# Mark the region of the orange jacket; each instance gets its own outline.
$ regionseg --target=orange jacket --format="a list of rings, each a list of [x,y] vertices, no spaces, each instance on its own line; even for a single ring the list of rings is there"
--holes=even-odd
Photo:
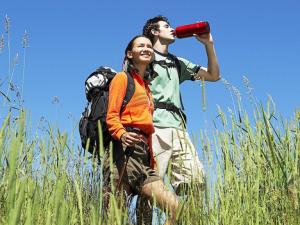
[[[131,74],[133,78],[135,86],[135,91],[131,99],[124,108],[121,113],[121,107],[126,93],[127,83],[127,77],[124,71],[116,74],[111,82],[109,92],[109,98],[107,114],[106,121],[109,131],[114,139],[120,140],[121,137],[126,131],[124,127],[128,126],[138,128],[146,134],[148,135],[148,142],[150,150],[151,162],[151,167],[154,168],[156,164],[153,154],[152,147],[152,134],[154,133],[153,116],[154,108],[153,99],[148,85],[137,73],[133,72]]]
[[[109,100],[108,107],[107,116],[106,120],[109,131],[115,139],[120,140],[120,138],[126,131],[124,127],[129,126],[138,128],[146,134],[150,135],[154,132],[153,117],[152,117],[154,109],[153,100],[148,84],[145,83],[139,75],[134,72],[132,74],[135,85],[135,91],[131,99],[124,108],[122,112],[120,112],[124,97],[126,92],[127,82],[127,77],[124,71],[116,74],[111,82],[109,92]]]

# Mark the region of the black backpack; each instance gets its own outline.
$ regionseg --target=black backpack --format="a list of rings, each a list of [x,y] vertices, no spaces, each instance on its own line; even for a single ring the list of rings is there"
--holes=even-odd
[[[105,150],[108,149],[110,142],[112,138],[108,130],[106,123],[106,117],[108,104],[109,94],[109,86],[111,81],[114,77],[116,75],[116,71],[115,71],[109,67],[102,66],[88,76],[85,82],[85,91],[86,97],[88,101],[87,105],[82,113],[81,118],[79,122],[79,132],[80,134],[82,147],[92,154],[93,154],[100,159],[99,154],[99,147],[103,146]],[[122,111],[126,105],[130,100],[134,94],[135,88],[134,82],[132,76],[126,73],[127,77],[127,83],[126,94],[124,98],[121,110]],[[103,142],[100,144],[100,138],[98,130],[98,121],[100,121]],[[88,138],[90,142],[88,149],[87,147]]]

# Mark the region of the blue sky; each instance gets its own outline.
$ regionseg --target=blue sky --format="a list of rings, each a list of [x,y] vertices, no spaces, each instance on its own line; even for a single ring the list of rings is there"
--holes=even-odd
[[[125,47],[130,39],[141,32],[142,27],[148,18],[161,14],[168,17],[173,27],[203,20],[209,20],[221,71],[221,76],[240,90],[243,103],[246,108],[249,102],[242,78],[245,74],[250,81],[255,97],[265,103],[268,95],[271,95],[280,113],[286,118],[291,118],[295,109],[299,107],[300,92],[298,87],[300,82],[299,54],[300,50],[300,2],[295,0],[273,1],[254,0],[250,1],[201,1],[197,0],[177,1],[145,1],[141,0],[119,1],[60,1],[56,0],[48,1],[32,1],[2,0],[0,11],[0,34],[7,40],[4,28],[4,19],[6,14],[11,20],[11,59],[19,53],[19,62],[14,71],[13,82],[24,87],[25,106],[30,111],[33,129],[42,116],[58,125],[64,130],[70,131],[78,120],[86,102],[84,94],[84,81],[87,75],[100,65],[108,65],[120,71]],[[188,125],[189,131],[197,133],[200,129],[210,130],[212,120],[217,116],[217,103],[226,111],[228,107],[233,108],[230,92],[226,88],[222,81],[206,84],[207,112],[202,112],[201,89],[199,83],[187,82],[181,86],[184,103],[188,117]],[[203,46],[193,38],[177,40],[170,48],[170,52],[205,66],[207,62]],[[0,88],[1,92],[6,89],[8,74],[8,50],[7,45],[0,55],[0,80],[5,83]],[[21,39],[26,29],[29,35],[29,46],[26,50],[25,78],[23,83],[23,53]],[[52,103],[56,96],[60,100],[56,103]],[[2,107],[3,98],[0,97]]]

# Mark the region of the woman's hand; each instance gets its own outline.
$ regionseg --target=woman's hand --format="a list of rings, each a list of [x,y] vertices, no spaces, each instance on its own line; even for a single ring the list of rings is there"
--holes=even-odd
[[[122,138],[120,138],[123,145],[127,147],[130,146],[131,146],[141,141],[140,136],[140,135],[133,132],[126,132],[120,137]]]

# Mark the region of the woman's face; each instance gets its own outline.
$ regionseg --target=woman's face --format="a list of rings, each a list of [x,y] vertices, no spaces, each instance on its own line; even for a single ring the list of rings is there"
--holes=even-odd
[[[139,64],[143,64],[148,65],[152,61],[154,53],[153,51],[153,47],[151,41],[147,38],[143,37],[139,37],[135,39],[132,46],[132,50],[128,51],[127,53],[127,57],[131,59],[132,59],[133,63],[137,65]]]

